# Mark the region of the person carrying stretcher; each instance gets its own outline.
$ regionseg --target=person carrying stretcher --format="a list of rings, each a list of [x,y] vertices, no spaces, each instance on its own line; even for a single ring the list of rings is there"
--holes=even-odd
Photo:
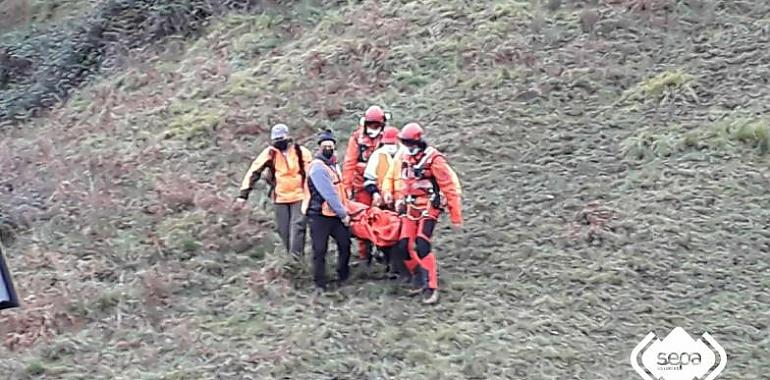
[[[364,190],[364,172],[370,158],[374,152],[380,145],[384,129],[387,123],[387,117],[385,112],[380,106],[371,106],[366,111],[355,131],[350,136],[344,158],[342,170],[343,184],[347,196],[351,200],[368,205],[372,204],[371,194]],[[370,263],[372,246],[371,242],[358,238],[358,258],[354,264]]]
[[[444,155],[424,140],[422,127],[416,123],[409,123],[400,131],[399,138],[405,150],[404,154],[399,154],[391,166],[383,184],[383,200],[387,203],[394,201],[397,210],[401,213],[401,229],[395,251],[402,258],[407,269],[417,280],[418,287],[409,293],[412,295],[424,294],[423,303],[432,304],[438,302],[437,260],[432,248],[431,239],[439,217],[443,210],[445,201],[454,230],[460,230],[463,221],[461,206],[460,186],[455,173],[448,164]]]
[[[399,150],[398,138],[399,130],[394,127],[386,127],[382,133],[381,145],[378,149],[374,151],[368,161],[364,171],[364,189],[372,200],[372,206],[384,209],[393,209],[393,204],[387,205],[384,203],[381,190],[386,179],[387,173]],[[376,246],[379,252],[375,252],[375,259],[386,264],[389,278],[395,278],[395,275],[391,273],[390,252],[392,247],[388,247]]]

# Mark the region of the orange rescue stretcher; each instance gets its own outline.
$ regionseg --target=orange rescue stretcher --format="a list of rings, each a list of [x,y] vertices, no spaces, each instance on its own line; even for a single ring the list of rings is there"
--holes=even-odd
[[[351,200],[346,203],[346,209],[351,219],[350,226],[351,232],[354,237],[371,241],[374,245],[380,248],[386,248],[396,245],[399,239],[401,227],[402,215],[394,211],[382,209]],[[441,212],[447,207],[445,198],[441,195],[439,208],[432,209],[429,204],[417,205],[413,202],[407,201],[406,217],[415,220],[432,214],[431,210]]]
[[[381,248],[390,247],[394,245],[398,242],[401,225],[401,221],[397,212],[388,210],[384,210],[377,207],[371,207],[362,203],[353,201],[347,202],[347,210],[351,219],[350,226],[351,232],[354,237],[371,241],[374,245]]]

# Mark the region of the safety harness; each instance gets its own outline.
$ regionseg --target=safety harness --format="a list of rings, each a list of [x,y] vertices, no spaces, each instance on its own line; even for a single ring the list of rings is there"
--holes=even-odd
[[[439,184],[433,175],[427,178],[426,179],[425,172],[426,166],[430,165],[435,157],[437,152],[435,148],[431,147],[428,147],[420,161],[415,165],[411,167],[412,172],[415,178],[419,180],[429,180],[431,184],[431,188],[427,189],[429,196],[429,203],[430,207],[421,207],[416,205],[416,198],[414,195],[410,194],[405,197],[405,202],[408,208],[410,208],[421,211],[419,215],[414,217],[407,212],[407,217],[411,219],[417,219],[431,215],[430,214],[430,209],[442,210],[442,205]],[[403,170],[409,170],[409,166]]]

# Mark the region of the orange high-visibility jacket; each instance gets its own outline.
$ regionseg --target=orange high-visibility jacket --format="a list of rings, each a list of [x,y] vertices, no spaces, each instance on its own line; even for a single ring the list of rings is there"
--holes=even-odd
[[[308,173],[309,165],[312,160],[312,153],[307,148],[291,144],[285,153],[271,146],[264,149],[252,163],[242,181],[241,190],[241,198],[247,198],[254,185],[259,179],[263,170],[269,167],[274,170],[273,174],[274,188],[271,195],[275,203],[291,203],[303,201],[303,178],[302,173]],[[300,170],[300,154],[304,171]]]
[[[394,157],[382,183],[382,187],[380,189],[381,194],[385,196],[386,194],[391,196],[393,200],[397,199],[396,182],[400,176],[401,166],[401,162],[403,158],[406,153],[404,147],[402,146]]]
[[[366,135],[363,127],[359,127],[352,134],[349,139],[343,163],[343,181],[346,192],[351,192],[355,190],[362,190],[364,187],[364,174],[367,163],[371,155],[379,146],[382,134],[380,134],[377,138],[373,139]]]
[[[367,164],[364,174],[364,186],[368,186],[370,184],[374,184],[381,193],[389,170],[394,160],[400,153],[401,146],[395,156],[391,156],[383,146],[374,151]]]
[[[333,182],[333,186],[336,193],[341,202],[343,207],[347,207],[348,199],[345,195],[345,191],[342,182],[338,166],[335,165],[336,170],[318,159],[313,159],[308,170],[308,174],[313,165],[321,165],[328,173]],[[301,208],[302,213],[306,215],[312,199],[312,194],[310,190],[310,177],[308,176],[304,183],[303,190],[303,198]],[[332,217],[338,216],[326,200],[323,200],[321,204],[321,214],[325,216]]]
[[[432,147],[428,147],[417,162],[413,162],[412,156],[402,153],[397,155],[393,162],[383,183],[383,193],[391,194],[394,200],[403,200],[409,196],[414,197],[416,205],[426,205],[431,203],[431,193],[438,186],[439,196],[443,195],[446,201],[452,223],[462,223],[461,197],[462,191],[459,179],[454,171],[448,164],[443,154]],[[416,168],[422,173],[415,173]],[[422,174],[418,178],[417,174]]]

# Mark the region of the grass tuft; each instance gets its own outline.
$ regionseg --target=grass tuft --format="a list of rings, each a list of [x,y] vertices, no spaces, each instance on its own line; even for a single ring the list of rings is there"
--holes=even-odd
[[[657,75],[641,83],[640,87],[644,95],[655,97],[662,95],[666,90],[673,89],[678,89],[692,82],[695,78],[695,77],[680,70],[675,71],[667,71]]]
[[[767,154],[770,143],[770,124],[767,119],[758,119],[747,117],[743,117],[732,120],[727,120],[714,125],[720,135],[728,139],[732,140],[757,148],[762,155]]]
[[[680,69],[675,71],[665,71],[645,80],[625,92],[620,100],[630,100],[653,101],[666,102],[669,98],[681,94],[688,97],[697,102],[698,98],[696,93],[693,87],[696,83],[696,76],[686,73],[684,70]]]
[[[696,150],[729,151],[736,152],[742,147],[750,147],[761,156],[767,155],[770,142],[770,128],[767,120],[737,115],[730,115],[722,120],[706,126],[687,131],[679,127],[673,127],[666,131],[658,132],[648,129],[644,129],[624,140],[621,144],[621,151],[625,157],[634,160],[647,160],[655,158],[666,158],[682,152]]]
[[[27,364],[26,369],[26,373],[31,376],[40,376],[46,373],[46,367],[42,361],[38,360],[35,360]]]
[[[183,141],[193,142],[196,149],[201,149],[206,147],[211,141],[217,128],[222,122],[222,110],[207,109],[197,108],[199,107],[190,101],[182,103],[176,103],[169,108],[171,114],[169,119],[168,128],[164,131],[163,136],[166,139],[175,139]]]

